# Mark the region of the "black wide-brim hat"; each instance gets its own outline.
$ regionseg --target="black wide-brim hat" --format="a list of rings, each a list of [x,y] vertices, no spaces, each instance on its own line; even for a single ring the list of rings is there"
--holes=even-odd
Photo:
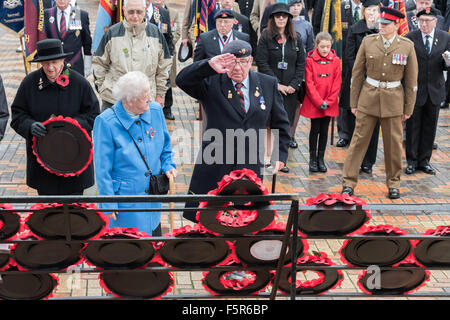
[[[356,205],[362,205],[367,204],[361,199],[347,194],[333,193],[328,194],[320,194],[314,198],[308,198],[305,203],[311,206],[311,210],[303,210],[299,211],[299,229],[303,234],[311,236],[336,235],[340,236],[348,234],[357,230],[367,223],[371,218],[369,210],[360,211],[356,210]],[[343,210],[333,210],[332,207],[338,207]]]
[[[196,218],[203,227],[213,232],[221,234],[246,234],[258,231],[268,226],[274,219],[277,211],[270,208],[270,202],[251,202],[246,199],[239,202],[219,204],[216,202],[208,207],[208,202],[201,202],[199,206],[202,210],[197,212]],[[232,171],[218,182],[218,188],[207,192],[211,195],[261,195],[269,193],[259,177],[252,170],[246,169]]]
[[[83,247],[83,243],[71,243],[59,241],[48,241],[30,242],[25,241],[15,244],[11,248],[11,256],[18,265],[18,268],[22,270],[55,270],[59,271],[64,270],[71,266],[79,263],[82,259],[80,253]],[[30,231],[20,236],[21,240],[38,240]]]
[[[184,62],[186,61],[193,56],[193,47],[190,41],[187,44],[187,46],[184,46],[181,42],[178,52],[178,58],[179,62]]]
[[[109,223],[109,219],[103,214],[95,210],[96,208],[94,204],[74,203],[68,205],[68,211],[70,219],[68,220],[62,204],[50,203],[51,204],[42,203],[38,203],[29,208],[38,210],[29,215],[26,219],[25,223],[33,234],[40,239],[65,239],[68,232],[73,240],[93,240],[101,237],[105,231]],[[70,221],[70,225],[68,225],[67,221]]]
[[[289,10],[289,6],[287,4],[283,3],[275,3],[272,8],[272,10],[270,14],[270,16],[272,16],[278,13],[284,13],[291,17],[291,18],[293,17]]]
[[[82,128],[76,120],[69,117],[58,116],[43,122],[47,130],[47,134],[43,137],[33,137],[32,149],[37,158],[37,162],[45,169],[51,173],[60,176],[66,177],[77,176],[86,170],[93,160],[93,146],[92,139],[84,128]]]
[[[364,7],[368,8],[367,7],[379,5],[382,2],[379,0],[363,0],[361,1],[363,6]]]
[[[128,241],[112,241],[92,242],[87,245],[82,254],[86,259],[88,263],[102,269],[118,268],[131,269],[142,267],[150,261],[154,256],[156,251],[155,250],[152,242],[148,241],[136,241],[136,239],[151,237],[143,232],[139,232],[137,228],[117,228],[108,229],[102,237],[102,240],[113,239],[131,239]]]
[[[217,237],[211,232],[197,224],[192,227],[190,226],[186,226],[175,230],[171,233],[164,236],[167,237],[181,237],[196,238],[196,241],[182,240],[170,240],[160,245],[159,253],[162,259],[169,264],[175,267],[183,268],[190,267],[209,267],[217,265],[225,259],[231,251],[230,246],[227,241],[220,239],[211,240],[211,238]],[[204,240],[197,240],[200,238],[204,238]]]
[[[450,266],[450,240],[428,239],[423,240],[418,240],[415,245],[414,255],[418,262],[428,267],[446,267]],[[450,233],[450,226],[440,226],[437,228],[426,231],[425,235],[442,236],[448,236]]]
[[[413,246],[412,241],[405,239],[350,239],[345,241],[340,251],[341,259],[342,262],[349,265],[360,266],[368,266],[372,265],[385,266],[390,266],[402,261],[411,253]],[[407,233],[399,228],[393,227],[389,225],[380,225],[376,226],[364,227],[356,234],[365,235],[387,235],[391,236],[402,235],[406,235]]]
[[[36,42],[37,52],[35,58],[29,62],[40,62],[65,58],[70,56],[74,53],[72,52],[65,53],[63,49],[62,42],[58,39],[47,39]]]

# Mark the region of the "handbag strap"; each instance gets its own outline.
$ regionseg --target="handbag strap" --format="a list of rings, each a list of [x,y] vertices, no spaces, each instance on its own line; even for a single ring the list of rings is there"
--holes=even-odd
[[[144,162],[147,169],[150,175],[152,175],[152,172],[147,163],[144,156],[141,151],[131,134],[128,129],[126,129],[122,122],[119,120],[124,128],[127,132],[133,142],[139,153],[141,157]],[[112,109],[116,116],[117,118],[117,115],[115,110],[112,106],[111,110]]]

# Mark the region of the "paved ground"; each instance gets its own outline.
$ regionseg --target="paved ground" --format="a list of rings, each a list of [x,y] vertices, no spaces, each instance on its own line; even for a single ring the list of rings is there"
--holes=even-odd
[[[419,203],[450,203],[450,164],[449,160],[450,142],[450,109],[441,109],[436,141],[438,149],[433,152],[432,163],[438,173],[435,177],[420,173],[410,176],[402,176],[402,184],[401,188],[402,198],[394,201],[386,198],[387,190],[385,183],[383,149],[381,137],[376,165],[371,175],[363,174],[354,193],[371,204],[390,203],[410,204]],[[298,193],[303,201],[320,193],[340,192],[341,188],[341,172],[346,153],[346,149],[329,146],[326,153],[327,173],[309,174],[308,169],[308,144],[309,120],[301,117],[296,133],[299,148],[290,151],[289,160],[290,174],[278,174],[277,185],[277,192]],[[8,126],[6,134],[0,145],[0,196],[15,195],[36,195],[35,191],[25,186],[25,141]],[[371,224],[390,224],[407,230],[411,233],[422,233],[428,229],[450,224],[450,212],[439,213],[429,212],[374,212]],[[9,105],[13,101],[17,88],[25,75],[21,55],[15,51],[19,44],[18,38],[0,29],[0,73],[3,79]],[[198,140],[199,122],[195,120],[196,102],[177,88],[174,91],[174,103],[173,110],[176,120],[167,124],[174,137],[179,136],[180,140],[174,139],[173,148],[182,148],[187,146],[185,131],[192,133],[190,144]],[[83,274],[80,282],[75,282],[70,275],[61,275],[58,289],[54,296],[97,296],[105,294],[98,285],[97,274]],[[201,284],[202,273],[177,272],[177,294],[206,293]],[[450,292],[450,271],[431,271],[431,282],[417,292]],[[310,240],[310,251],[324,251],[337,263],[339,263],[339,250],[343,241]],[[186,194],[192,171],[192,161],[188,162],[184,161],[178,168],[179,175],[175,185],[175,194]],[[345,281],[333,292],[356,292],[358,271],[345,272]],[[79,0],[81,7],[89,11],[92,33],[94,29],[98,2],[93,0]],[[170,5],[180,10],[184,4],[184,0],[174,0]],[[179,216],[175,216],[175,229],[187,223]],[[167,231],[169,226],[167,217],[163,217],[163,231]],[[94,186],[86,193],[95,195],[96,191]],[[265,182],[270,191],[270,176]],[[186,64],[178,64],[179,70]],[[308,280],[315,276],[307,274]],[[334,140],[337,141],[336,129]]]

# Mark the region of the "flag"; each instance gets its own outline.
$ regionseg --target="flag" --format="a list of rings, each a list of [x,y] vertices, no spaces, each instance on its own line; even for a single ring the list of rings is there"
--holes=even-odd
[[[405,4],[404,0],[394,0],[389,2],[389,7],[390,7],[397,10],[401,12],[405,15],[405,18],[401,19],[400,24],[400,26],[397,33],[402,36],[405,36],[409,31]]]
[[[202,33],[210,30],[215,29],[215,22],[214,15],[216,12],[216,5],[215,0],[193,0],[192,9],[194,10],[194,14],[195,22],[194,20],[195,31],[194,35],[197,37]]]
[[[44,7],[43,0],[25,0],[24,13],[24,29],[25,51],[26,60],[27,64],[26,68],[30,69],[28,65],[29,61],[33,59],[36,53],[36,43],[41,40],[46,39],[46,36],[44,28]]]
[[[16,34],[22,33],[24,26],[24,6],[22,0],[5,0],[0,2],[0,27],[4,27],[6,30]]]
[[[321,20],[321,26],[320,30],[323,32],[328,32],[332,36],[333,40],[333,45],[332,47],[335,51],[337,56],[342,59],[342,43],[343,39],[342,32],[341,11],[340,0],[325,0],[325,2]]]
[[[92,49],[95,53],[105,32],[110,26],[118,22],[122,21],[123,17],[122,10],[122,0],[100,0],[97,15],[96,23],[92,45]]]

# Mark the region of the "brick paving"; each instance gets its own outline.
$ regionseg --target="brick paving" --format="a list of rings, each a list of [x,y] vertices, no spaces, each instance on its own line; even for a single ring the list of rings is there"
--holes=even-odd
[[[402,175],[401,189],[402,199],[392,200],[386,198],[387,190],[385,183],[383,149],[381,136],[376,164],[372,175],[362,174],[354,194],[372,204],[414,204],[449,203],[450,185],[449,155],[450,145],[450,109],[441,109],[436,141],[438,149],[434,150],[431,163],[437,172],[436,177],[420,173],[409,176]],[[341,173],[346,152],[345,148],[328,147],[325,158],[329,172],[310,174],[308,170],[308,148],[309,120],[301,117],[296,132],[296,139],[300,148],[290,150],[289,161],[290,173],[286,174],[280,173],[277,178],[277,193],[298,193],[301,202],[320,193],[340,192],[341,188]],[[4,139],[0,144],[0,196],[21,195],[36,195],[36,192],[25,185],[25,141],[8,126]],[[194,100],[175,87],[173,112],[177,120],[168,122],[169,131],[181,140],[173,140],[173,148],[181,148],[198,141],[199,121],[194,120],[197,105]],[[424,232],[428,229],[450,224],[450,212],[435,213],[431,212],[374,212],[370,225],[390,224],[416,234]],[[15,53],[20,41],[15,36],[0,29],[0,70],[5,86],[8,103],[12,103],[18,86],[25,75],[21,53]],[[71,274],[60,274],[59,285],[54,295],[58,297],[68,297],[98,296],[106,294],[98,284],[98,274],[83,274],[79,277],[75,277]],[[201,284],[202,275],[198,272],[177,272],[177,294],[207,294]],[[431,271],[431,280],[417,292],[450,292],[450,270]],[[343,240],[309,240],[310,251],[324,251],[335,263],[340,264],[338,252],[342,244]],[[175,194],[186,194],[193,166],[191,161],[178,166],[179,175],[175,182]],[[332,292],[358,292],[356,282],[359,271],[352,270],[344,272],[345,280]],[[93,0],[79,0],[80,7],[89,11],[92,35],[94,30],[98,2]],[[174,227],[177,228],[189,224],[176,213]],[[169,4],[182,12],[185,0],[174,0]],[[167,216],[162,217],[163,232],[169,231],[169,220]],[[264,183],[270,190],[271,180],[268,176]],[[87,194],[96,194],[95,186],[87,190]],[[193,134],[190,140],[186,140],[185,132]],[[308,279],[314,278],[315,274],[306,273]],[[178,63],[178,71],[187,64]],[[337,141],[337,129],[333,140]]]

